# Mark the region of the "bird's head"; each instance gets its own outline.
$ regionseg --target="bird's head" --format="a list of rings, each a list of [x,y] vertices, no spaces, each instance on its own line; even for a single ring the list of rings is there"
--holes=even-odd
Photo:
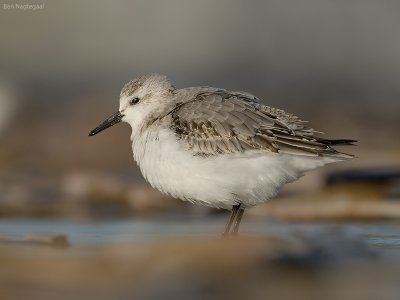
[[[88,134],[92,136],[122,121],[130,124],[132,128],[136,128],[146,124],[161,116],[164,112],[168,110],[171,104],[170,98],[173,94],[175,89],[165,76],[155,74],[144,76],[132,80],[126,84],[121,91],[120,96],[120,103],[119,110],[108,118]]]

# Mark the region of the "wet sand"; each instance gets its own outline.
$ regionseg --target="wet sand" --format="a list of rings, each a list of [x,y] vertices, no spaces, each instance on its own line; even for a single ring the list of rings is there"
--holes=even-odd
[[[251,220],[244,222],[241,237],[221,240],[219,234],[225,220],[222,216],[203,219],[171,218],[155,221],[138,220],[127,222],[78,223],[69,221],[6,220],[0,221],[0,288],[4,299],[206,299],[397,299],[400,288],[398,281],[400,273],[400,222],[362,223],[295,223]],[[51,238],[36,237],[40,243],[35,242],[35,232],[50,236],[65,235],[69,244],[52,243]]]

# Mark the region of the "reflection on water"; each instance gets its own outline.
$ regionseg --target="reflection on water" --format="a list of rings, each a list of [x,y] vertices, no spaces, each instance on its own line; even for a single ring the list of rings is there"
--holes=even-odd
[[[30,233],[66,234],[72,245],[99,246],[117,242],[136,242],[163,239],[203,236],[218,238],[226,219],[217,217],[205,219],[193,219],[178,217],[173,219],[153,220],[141,220],[83,223],[58,220],[14,219],[6,219],[0,220],[0,236],[4,238],[19,239]],[[400,222],[366,223],[281,223],[277,222],[248,220],[242,224],[242,235],[261,235],[266,234],[287,237],[294,235],[301,235],[312,239],[318,236],[338,233],[355,238],[361,239],[377,251],[381,258],[400,260]]]

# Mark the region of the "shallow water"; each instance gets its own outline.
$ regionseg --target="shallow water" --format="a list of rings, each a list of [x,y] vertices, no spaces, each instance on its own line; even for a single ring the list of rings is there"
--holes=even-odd
[[[0,236],[4,238],[19,239],[30,233],[65,234],[72,245],[89,246],[100,246],[118,242],[132,242],[197,236],[218,237],[223,228],[226,221],[224,217],[190,218],[175,217],[171,219],[115,221],[84,223],[60,220],[14,219],[6,219],[0,220]],[[244,220],[241,229],[241,235],[274,235],[281,236],[300,235],[310,238],[332,234],[339,234],[360,239],[377,251],[380,257],[386,259],[400,261],[400,222],[372,223],[292,223],[265,221]]]

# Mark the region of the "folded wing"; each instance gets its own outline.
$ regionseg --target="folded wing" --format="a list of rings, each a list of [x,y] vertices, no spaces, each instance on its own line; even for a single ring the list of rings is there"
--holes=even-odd
[[[273,108],[260,104],[254,96],[238,92],[230,92],[223,90],[199,93],[194,99],[179,106],[171,112],[172,122],[172,128],[183,143],[197,155],[215,155],[257,150],[273,153],[286,153],[296,155],[319,156],[333,156],[344,159],[352,157],[337,151],[331,146],[335,144],[332,140],[321,139],[314,137],[314,130],[306,125],[295,116],[278,109]],[[350,140],[335,140],[348,144],[354,142]]]

